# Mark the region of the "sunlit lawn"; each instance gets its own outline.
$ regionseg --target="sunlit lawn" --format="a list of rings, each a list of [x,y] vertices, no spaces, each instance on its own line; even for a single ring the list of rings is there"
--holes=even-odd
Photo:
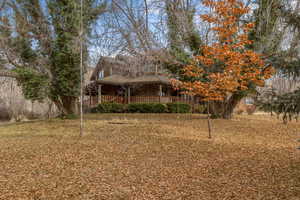
[[[73,199],[77,200],[94,199],[134,199],[138,200],[161,199],[226,200],[230,199],[243,200],[251,199],[256,200],[285,200],[300,200],[300,150],[296,150],[300,143],[300,123],[295,122],[284,125],[279,121],[266,115],[238,116],[231,120],[213,120],[213,140],[207,139],[207,123],[203,116],[193,115],[178,115],[117,114],[113,115],[85,115],[84,136],[79,139],[79,120],[55,120],[6,125],[0,126],[0,199],[24,200]]]

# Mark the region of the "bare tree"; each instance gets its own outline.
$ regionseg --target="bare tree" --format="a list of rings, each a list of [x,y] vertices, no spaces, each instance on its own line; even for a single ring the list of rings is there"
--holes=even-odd
[[[18,82],[24,85],[24,79],[21,80],[20,74],[29,73],[40,80],[35,86],[39,87],[31,91],[33,95],[25,95],[29,98],[35,98],[34,100],[42,98],[48,98],[52,100],[61,111],[65,115],[76,113],[77,103],[79,94],[80,72],[80,65],[78,59],[80,52],[78,42],[81,35],[83,34],[84,42],[83,48],[84,50],[83,57],[85,65],[87,59],[88,37],[93,30],[91,29],[92,25],[105,10],[106,4],[104,0],[95,0],[85,1],[83,12],[83,31],[79,29],[80,13],[79,15],[80,5],[78,0],[67,1],[53,0],[49,1],[31,0],[1,0],[0,27],[0,65],[4,71],[0,71],[1,76],[17,77]],[[14,68],[16,73],[10,71]]]

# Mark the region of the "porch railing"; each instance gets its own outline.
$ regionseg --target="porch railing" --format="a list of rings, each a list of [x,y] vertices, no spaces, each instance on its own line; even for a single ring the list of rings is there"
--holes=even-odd
[[[107,102],[111,102],[124,104],[133,103],[173,103],[178,102],[190,104],[194,104],[197,102],[199,102],[197,98],[193,98],[189,96],[141,96],[134,96],[126,97],[122,96],[102,95],[101,96],[101,100],[96,96],[90,97],[90,100],[86,101],[86,105],[87,104],[91,106],[97,105],[99,103],[99,99],[102,103]]]

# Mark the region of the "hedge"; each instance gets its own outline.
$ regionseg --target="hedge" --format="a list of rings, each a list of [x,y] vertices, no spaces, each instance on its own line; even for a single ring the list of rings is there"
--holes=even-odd
[[[128,104],[127,108],[127,112],[132,113],[165,113],[167,112],[167,108],[166,105],[158,103],[130,103],[132,104]]]
[[[206,114],[207,110],[205,105],[197,104],[199,105],[195,105],[194,108],[194,113],[197,113]]]
[[[122,113],[124,112],[124,108],[123,104],[115,103],[100,103],[102,104],[98,104],[98,106],[91,109],[91,112],[94,113]]]
[[[103,103],[89,110],[92,113],[126,113],[124,112],[131,113],[188,113],[191,111],[191,107],[189,104],[181,103],[170,103],[166,104],[156,103],[133,103],[125,105],[116,103]]]
[[[191,106],[189,104],[181,103],[168,103],[167,106],[169,113],[189,113],[191,110]]]
[[[90,109],[91,114],[92,113],[126,113],[124,112],[131,113],[187,113],[191,112],[191,107],[189,104],[181,103],[170,103],[166,104],[156,103],[133,103],[126,105],[115,103],[102,103],[95,107]]]

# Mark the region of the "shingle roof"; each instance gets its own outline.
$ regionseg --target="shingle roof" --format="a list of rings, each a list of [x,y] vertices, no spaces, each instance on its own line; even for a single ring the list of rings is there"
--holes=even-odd
[[[119,75],[112,75],[96,81],[96,83],[106,85],[104,84],[109,85],[125,85],[131,80],[123,76]]]
[[[97,84],[110,85],[126,85],[145,84],[162,84],[169,85],[171,84],[170,80],[167,76],[159,75],[145,75],[134,78],[131,78],[119,75],[112,75],[96,81]]]

